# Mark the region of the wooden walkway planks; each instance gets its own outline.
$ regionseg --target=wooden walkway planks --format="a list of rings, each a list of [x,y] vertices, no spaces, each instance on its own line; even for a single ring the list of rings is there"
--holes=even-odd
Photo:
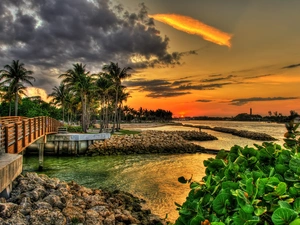
[[[60,122],[50,117],[43,116],[39,117],[30,118],[22,117],[0,117],[0,153],[6,153],[17,154],[21,152],[28,146],[39,138],[52,133],[57,133],[58,127],[61,126]]]

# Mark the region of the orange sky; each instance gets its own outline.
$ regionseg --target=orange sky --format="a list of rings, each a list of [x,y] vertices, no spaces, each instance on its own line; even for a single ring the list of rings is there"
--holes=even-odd
[[[190,116],[234,116],[240,113],[249,112],[251,107],[254,114],[268,115],[268,111],[276,111],[288,115],[290,110],[300,111],[299,89],[300,85],[300,30],[296,29],[300,16],[295,9],[300,7],[300,2],[294,1],[228,1],[200,1],[202,2],[192,1],[187,5],[180,1],[153,2],[149,0],[144,2],[149,8],[149,12],[152,16],[162,35],[167,35],[170,39],[170,49],[177,51],[197,50],[197,55],[184,56],[182,65],[173,67],[148,69],[134,73],[133,79],[148,81],[149,86],[154,79],[170,82],[169,86],[175,92],[180,90],[179,86],[173,85],[172,82],[179,81],[186,87],[180,91],[189,93],[171,97],[164,97],[164,92],[159,96],[150,97],[152,93],[151,89],[142,86],[131,88],[133,97],[128,100],[128,105],[135,107],[156,108],[158,107],[171,110],[176,117],[181,115]],[[186,21],[187,16],[197,27],[197,23],[210,26],[212,30],[228,34],[226,41],[215,41],[190,31],[190,28],[181,29],[180,26],[189,26]],[[176,19],[177,25],[171,24],[170,19]]]

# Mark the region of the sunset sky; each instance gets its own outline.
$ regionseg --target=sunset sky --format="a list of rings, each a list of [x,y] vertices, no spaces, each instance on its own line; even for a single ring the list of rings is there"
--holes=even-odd
[[[0,5],[0,68],[18,59],[29,69],[34,71],[35,83],[29,94],[45,96],[50,93],[53,87],[59,85],[58,75],[71,68],[73,63],[83,63],[92,73],[101,71],[102,66],[111,62],[118,62],[120,66],[132,66],[132,77],[124,82],[132,96],[125,104],[137,109],[141,107],[154,110],[159,108],[172,111],[175,116],[234,116],[240,113],[249,113],[251,107],[254,114],[268,115],[268,111],[277,112],[288,115],[290,110],[295,110],[300,113],[300,31],[299,27],[300,15],[300,0],[294,0],[161,0],[49,0],[45,1],[35,0],[1,0]]]

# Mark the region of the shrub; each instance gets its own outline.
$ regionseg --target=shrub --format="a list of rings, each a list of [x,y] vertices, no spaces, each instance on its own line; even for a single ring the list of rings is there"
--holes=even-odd
[[[67,125],[69,126],[64,126],[67,127],[67,131],[71,133],[83,133],[82,127],[80,126],[71,126]]]
[[[251,225],[260,224],[264,225],[271,224],[277,225],[290,224],[295,225],[300,223],[299,212],[300,214],[300,163],[299,142],[297,129],[299,125],[291,121],[287,126],[288,132],[284,135],[286,136],[284,147],[274,143],[265,143],[251,147],[241,147],[236,145],[231,148],[229,152],[223,150],[218,153],[216,157],[203,161],[206,168],[202,182],[187,180],[183,177],[177,179],[183,183],[189,183],[191,189],[185,202],[181,205],[177,204],[179,212],[179,216],[175,223],[177,225],[216,225],[233,224],[240,225],[247,224]]]

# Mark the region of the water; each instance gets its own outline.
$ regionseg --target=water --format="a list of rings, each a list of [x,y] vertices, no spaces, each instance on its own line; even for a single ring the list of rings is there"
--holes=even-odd
[[[204,175],[204,171],[203,160],[215,156],[207,154],[185,154],[163,155],[151,154],[153,155],[108,156],[86,157],[54,157],[46,156],[44,163],[44,173],[51,177],[56,177],[62,180],[69,181],[73,180],[82,185],[93,188],[102,188],[112,190],[117,189],[129,192],[147,201],[146,202],[145,208],[150,208],[152,212],[163,218],[168,214],[168,220],[174,222],[178,216],[174,202],[183,203],[189,191],[189,186],[186,184],[182,184],[177,181],[178,177],[183,176],[189,179],[193,174],[193,180],[199,181]],[[252,122],[204,121],[184,121],[184,123],[195,125],[219,126],[267,133],[279,139],[277,143],[283,143],[282,139],[285,129],[283,124],[275,124]],[[260,142],[251,140],[209,130],[202,130],[218,137],[220,140],[207,142],[194,142],[205,147],[215,149],[229,149],[232,145],[237,144],[243,146],[247,145],[251,146],[254,143],[262,143]],[[24,159],[23,172],[31,171],[38,172],[38,156],[26,156]],[[147,128],[154,130],[190,130],[195,128],[184,127],[180,126],[163,126],[165,127]]]

